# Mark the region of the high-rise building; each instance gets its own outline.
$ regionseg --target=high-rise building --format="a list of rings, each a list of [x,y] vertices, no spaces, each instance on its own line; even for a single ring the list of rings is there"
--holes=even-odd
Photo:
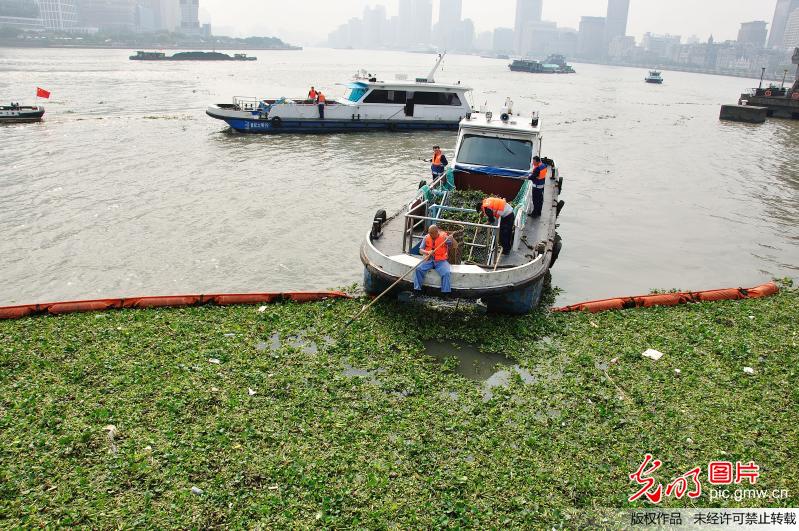
[[[157,29],[172,32],[180,31],[180,6],[177,0],[156,0],[158,8]]]
[[[187,34],[200,34],[199,13],[199,0],[180,0],[180,32]]]
[[[42,22],[39,12],[39,8],[37,4],[29,0],[0,0],[0,27],[8,27],[20,30],[33,29],[43,29]]]
[[[497,53],[508,54],[512,53],[514,50],[514,30],[511,28],[495,28],[493,36],[493,51]]]
[[[82,27],[109,32],[119,32],[132,31],[137,28],[136,7],[134,0],[76,0],[76,5],[78,21]]]
[[[607,15],[605,25],[605,47],[604,52],[607,52],[609,44],[617,37],[622,37],[626,36],[629,12],[630,0],[608,0]]]
[[[413,41],[413,0],[399,0],[398,31],[398,40],[397,44],[402,47],[409,47]]]
[[[426,47],[431,44],[432,30],[432,21],[433,13],[432,0],[413,0],[412,13],[412,45],[418,47]]]
[[[579,29],[578,54],[581,58],[591,59],[600,59],[604,56],[606,21],[605,17],[593,17],[583,16],[580,22]]]
[[[791,15],[799,6],[799,0],[778,0],[769,36],[768,43],[768,48],[782,47],[784,42],[784,36],[788,20]]]
[[[433,42],[445,50],[451,50],[460,46],[460,41],[462,14],[462,0],[440,0],[439,20],[435,28]]]
[[[44,27],[49,30],[56,31],[74,31],[77,27],[77,12],[74,0],[38,0],[40,15]]]
[[[377,48],[387,43],[385,32],[387,25],[387,16],[385,6],[379,5],[373,8],[368,6],[364,9],[363,22],[363,30],[364,46],[368,48]]]
[[[767,27],[767,23],[764,21],[754,21],[742,23],[738,35],[737,42],[741,44],[749,44],[761,48],[765,45],[768,34]]]
[[[516,8],[514,36],[515,42],[514,48],[517,53],[522,53],[522,44],[525,38],[525,32],[531,23],[536,23],[542,21],[543,4],[543,0],[517,0]]]
[[[786,48],[792,48],[799,47],[799,9],[795,9],[790,15],[786,23],[786,27],[784,33],[782,45]]]

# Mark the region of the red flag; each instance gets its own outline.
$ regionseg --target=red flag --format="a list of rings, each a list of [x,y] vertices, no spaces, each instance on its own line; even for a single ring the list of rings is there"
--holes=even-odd
[[[51,93],[48,91],[41,88],[37,87],[37,97],[46,98],[44,99],[49,99]]]

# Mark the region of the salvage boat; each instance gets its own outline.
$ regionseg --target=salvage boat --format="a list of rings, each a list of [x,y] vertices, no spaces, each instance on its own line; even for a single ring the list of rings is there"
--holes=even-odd
[[[445,174],[429,184],[425,182],[402,210],[389,218],[384,210],[378,211],[361,247],[361,260],[364,265],[364,286],[369,295],[378,295],[403,278],[394,289],[398,292],[413,290],[412,279],[404,277],[422,261],[419,249],[430,225],[435,224],[451,235],[457,235],[457,256],[450,255],[452,298],[481,300],[492,313],[525,314],[540,304],[546,275],[557,260],[562,247],[561,237],[556,232],[557,220],[565,203],[559,200],[563,181],[553,160],[542,158],[549,168],[545,185],[542,215],[533,219],[533,182],[529,179],[533,170],[533,157],[541,155],[541,129],[538,115],[527,118],[512,113],[512,104],[508,104],[498,118],[490,112],[472,114],[461,121],[456,148],[454,164]],[[500,245],[500,221],[489,223],[476,211],[474,200],[489,196],[504,199],[514,207],[513,243],[509,255],[502,255]],[[439,296],[441,285],[439,274],[428,272],[424,280],[424,290],[428,295]],[[464,196],[470,199],[457,201]]]
[[[466,98],[470,88],[460,84],[437,83],[434,77],[444,58],[443,53],[427,77],[409,81],[401,78],[391,82],[380,81],[374,76],[368,74],[356,76],[354,80],[346,85],[346,96],[342,99],[327,99],[322,110],[316,100],[305,98],[260,99],[252,97],[234,97],[232,103],[212,105],[205,111],[210,117],[224,121],[236,132],[274,134],[283,133],[333,133],[353,131],[374,131],[387,130],[394,131],[448,129],[456,130],[460,121],[471,112],[471,106]]]
[[[531,60],[525,60],[523,59],[515,60],[509,66],[510,70],[516,72],[520,72],[544,74],[571,74],[576,73],[573,67],[566,62],[566,58],[562,55],[550,55],[546,60],[542,62]]]
[[[6,106],[0,106],[0,123],[11,123],[34,122],[41,121],[45,111],[44,106],[21,106],[18,104],[14,103]]]
[[[246,53],[237,53],[232,56],[219,52],[204,52],[200,51],[182,52],[169,56],[162,52],[155,52],[137,51],[136,55],[130,56],[128,59],[138,61],[257,61],[257,57],[248,56]]]

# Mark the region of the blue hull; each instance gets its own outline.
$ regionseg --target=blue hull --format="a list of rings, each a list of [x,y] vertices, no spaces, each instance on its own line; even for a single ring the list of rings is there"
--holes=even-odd
[[[378,121],[328,120],[284,120],[277,126],[272,122],[268,120],[223,119],[233,129],[241,133],[264,134],[283,134],[304,133],[313,134],[374,131],[444,130],[457,130],[459,125],[457,122],[418,122]]]

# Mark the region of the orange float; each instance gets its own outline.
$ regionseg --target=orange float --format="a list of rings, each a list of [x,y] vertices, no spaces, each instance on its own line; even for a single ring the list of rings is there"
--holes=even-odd
[[[580,303],[560,308],[553,309],[553,311],[562,313],[566,312],[587,311],[592,313],[633,308],[645,308],[663,306],[675,306],[695,302],[709,302],[727,300],[736,300],[762,298],[779,293],[779,288],[773,281],[750,289],[738,288],[692,292],[687,292],[649,295],[633,297],[623,297]]]
[[[0,319],[17,319],[38,315],[61,315],[73,313],[94,312],[123,309],[181,308],[208,305],[223,306],[265,304],[286,301],[305,303],[331,299],[350,298],[348,294],[338,291],[325,291],[323,292],[301,292],[242,294],[189,295],[175,296],[122,298],[24,305],[0,307]]]

